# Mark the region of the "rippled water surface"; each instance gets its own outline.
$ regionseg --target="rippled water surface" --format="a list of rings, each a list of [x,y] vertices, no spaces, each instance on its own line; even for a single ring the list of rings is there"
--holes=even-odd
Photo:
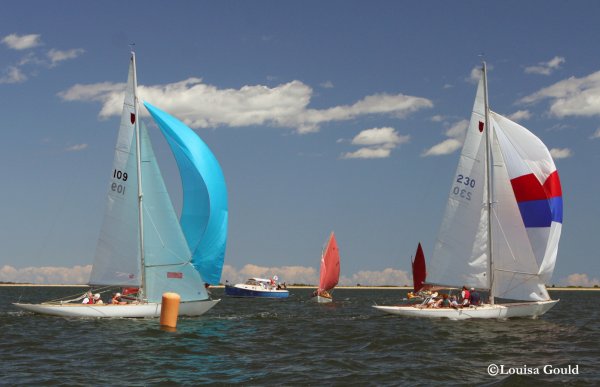
[[[372,304],[397,304],[406,291],[340,289],[335,291],[333,304],[322,305],[306,302],[312,289],[291,289],[290,298],[281,300],[224,298],[222,289],[213,289],[213,296],[222,297],[221,302],[204,316],[196,318],[180,318],[176,332],[161,331],[157,319],[76,319],[42,316],[20,311],[10,304],[15,301],[36,302],[77,293],[80,289],[53,287],[0,287],[0,385],[52,385],[56,384],[83,385],[233,384],[256,385],[400,385],[460,384],[523,385],[539,381],[575,385],[600,385],[600,292],[570,291],[553,291],[551,295],[562,300],[541,319],[462,321],[410,319],[384,314],[372,308]],[[544,375],[544,365],[562,368],[578,366],[579,375]],[[487,374],[490,364],[503,365],[507,374],[494,376]],[[524,369],[538,370],[540,375],[522,375]]]

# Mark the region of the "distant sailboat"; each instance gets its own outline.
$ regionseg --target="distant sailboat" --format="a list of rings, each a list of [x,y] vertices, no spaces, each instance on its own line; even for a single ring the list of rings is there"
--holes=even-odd
[[[429,287],[425,285],[425,282],[427,275],[425,258],[421,244],[422,243],[418,243],[418,245],[415,256],[414,260],[412,260],[413,291],[407,294],[407,298],[412,302],[417,302],[422,301],[424,295],[422,291],[426,290]]]
[[[106,209],[89,285],[127,288],[129,293],[138,291],[132,302],[124,305],[104,304],[86,304],[58,301],[39,304],[14,304],[22,309],[50,315],[85,317],[155,317],[160,315],[162,294],[167,291],[178,293],[181,298],[179,315],[200,316],[213,307],[220,300],[211,300],[204,284],[217,284],[220,280],[226,244],[228,211],[226,186],[219,163],[204,142],[189,128],[178,120],[148,103],[144,104],[170,145],[180,171],[184,198],[181,219],[177,218],[155,157],[146,128],[139,118],[135,56],[132,52],[123,109],[108,193]]]
[[[313,294],[312,299],[320,303],[329,303],[333,301],[331,293],[334,288],[338,284],[340,271],[340,256],[338,247],[333,231],[330,235],[328,242],[322,253],[320,268],[320,276],[319,287]]]
[[[477,318],[535,317],[543,315],[559,301],[550,299],[544,284],[550,280],[555,264],[562,225],[562,192],[558,173],[550,153],[541,140],[525,128],[489,109],[487,95],[487,71],[484,63],[472,114],[457,169],[450,192],[444,217],[430,264],[427,283],[445,287],[468,287],[488,291],[490,303],[466,308],[430,308],[387,306],[375,306],[378,310],[397,315],[419,317],[445,317],[454,319]],[[518,301],[509,303],[496,303],[496,298]]]
[[[414,260],[412,262],[413,285],[413,289],[415,293],[419,292],[423,289],[427,274],[426,268],[426,264],[424,255],[421,243],[418,243],[418,245]]]

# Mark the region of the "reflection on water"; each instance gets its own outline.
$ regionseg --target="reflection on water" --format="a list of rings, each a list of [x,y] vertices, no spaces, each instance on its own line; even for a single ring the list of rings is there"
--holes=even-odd
[[[256,385],[339,384],[365,385],[432,384],[465,383],[470,384],[495,383],[518,384],[541,380],[558,383],[600,383],[598,368],[600,326],[597,306],[600,292],[552,292],[553,296],[563,299],[548,314],[539,319],[491,320],[469,320],[461,321],[409,319],[383,314],[370,307],[374,304],[398,304],[406,292],[391,290],[336,290],[332,304],[319,304],[308,301],[312,289],[292,289],[290,299],[280,300],[225,298],[206,315],[198,318],[180,318],[175,332],[161,330],[157,319],[112,319],[73,319],[41,316],[18,311],[10,303],[19,299],[34,302],[80,292],[72,288],[20,288],[0,287],[0,384],[125,384],[129,385],[239,383]],[[492,363],[515,367],[565,366],[579,364],[580,375],[502,376],[493,377],[487,374],[487,366]],[[223,297],[222,290],[215,289],[215,297]]]

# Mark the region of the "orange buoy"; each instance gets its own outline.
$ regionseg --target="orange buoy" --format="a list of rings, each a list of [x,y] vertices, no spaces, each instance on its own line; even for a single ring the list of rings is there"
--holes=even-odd
[[[178,312],[179,311],[180,297],[177,293],[168,292],[163,294],[162,298],[162,302],[160,320],[160,325],[168,327],[175,328],[177,324]]]

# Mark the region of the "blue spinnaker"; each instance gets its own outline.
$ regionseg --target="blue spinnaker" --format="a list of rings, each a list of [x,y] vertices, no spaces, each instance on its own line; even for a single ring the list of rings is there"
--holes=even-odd
[[[180,223],[192,255],[192,263],[207,284],[218,284],[220,280],[223,266],[226,245],[228,216],[227,193],[225,181],[220,165],[209,148],[198,136],[194,131],[177,119],[146,102],[143,103],[161,130],[170,146],[177,162],[182,182],[183,192],[183,204]]]

